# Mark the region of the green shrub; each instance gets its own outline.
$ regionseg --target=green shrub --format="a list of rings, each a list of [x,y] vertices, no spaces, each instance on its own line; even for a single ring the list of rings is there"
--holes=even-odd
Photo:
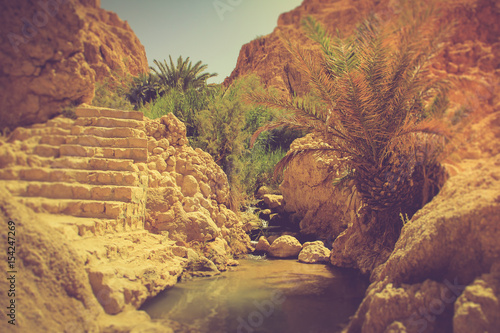
[[[198,136],[196,121],[196,116],[200,111],[205,109],[212,103],[214,90],[212,89],[207,89],[199,90],[192,88],[185,91],[175,89],[171,89],[162,96],[155,100],[142,106],[139,110],[143,112],[148,117],[154,119],[158,118],[169,113],[173,113],[178,118],[185,123],[187,130],[187,135],[191,142],[194,137]]]
[[[127,96],[129,88],[128,83],[128,78],[125,76],[123,76],[118,79],[118,82],[114,81],[110,78],[106,79],[101,82],[96,82],[95,87],[95,94],[92,103],[93,106],[110,108],[114,109],[125,110],[133,110],[134,106],[130,103]]]

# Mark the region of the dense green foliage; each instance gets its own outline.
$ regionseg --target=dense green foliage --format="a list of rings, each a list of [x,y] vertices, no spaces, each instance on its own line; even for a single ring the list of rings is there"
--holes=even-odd
[[[192,146],[208,152],[227,174],[234,192],[250,196],[262,185],[278,187],[278,180],[272,178],[274,165],[284,156],[289,146],[294,139],[302,135],[302,132],[278,129],[267,133],[260,138],[253,149],[250,149],[250,137],[259,127],[272,120],[274,116],[268,109],[250,104],[244,101],[244,96],[252,92],[265,91],[258,77],[253,76],[239,78],[228,87],[220,85],[206,85],[191,86],[184,89],[167,89],[148,100],[144,99],[135,107],[151,118],[158,118],[168,113],[172,113],[186,124],[188,138]],[[130,91],[141,90],[146,78],[141,77],[135,79]]]
[[[206,66],[198,62],[193,66],[187,57],[185,61],[180,57],[175,66],[170,57],[170,64],[156,61],[157,69],[151,68],[151,72],[134,77],[123,77],[110,84],[106,82],[97,84],[96,95],[92,105],[127,110],[136,109],[153,119],[172,113],[186,125],[188,139],[193,147],[209,152],[227,174],[236,201],[252,195],[262,184],[277,188],[279,179],[273,179],[273,170],[275,165],[286,153],[292,141],[296,138],[302,136],[302,132],[285,129],[277,129],[266,133],[259,138],[252,149],[250,149],[250,138],[255,131],[266,123],[273,120],[276,115],[266,108],[247,103],[244,98],[248,93],[265,92],[257,76],[249,76],[240,78],[227,87],[220,85],[207,85],[206,80],[215,74],[204,73]]]
[[[110,79],[105,80],[102,82],[96,82],[95,87],[95,92],[94,97],[92,101],[92,105],[100,107],[106,107],[115,109],[126,110],[133,110],[135,106],[131,104],[128,98],[128,92],[129,88],[128,84],[128,80],[126,77],[122,77],[120,82],[113,81]]]
[[[208,107],[208,105],[214,100],[214,89],[208,89],[198,90],[191,88],[185,91],[181,91],[176,89],[172,89],[160,97],[153,101],[142,106],[139,110],[143,112],[147,117],[154,119],[169,113],[173,113],[178,118],[186,124],[188,137],[195,137],[198,135],[197,131],[196,118],[198,113]]]

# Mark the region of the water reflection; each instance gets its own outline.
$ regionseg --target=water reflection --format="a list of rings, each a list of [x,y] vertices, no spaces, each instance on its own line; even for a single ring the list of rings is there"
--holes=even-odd
[[[346,324],[348,317],[354,313],[361,301],[368,284],[367,279],[350,270],[334,269],[324,265],[310,265],[299,263],[293,260],[241,260],[241,265],[235,270],[216,277],[200,279],[181,283],[146,303],[142,309],[148,312],[152,318],[165,318],[176,321],[187,327],[189,332],[237,332],[246,333],[269,332],[306,333],[337,332]]]

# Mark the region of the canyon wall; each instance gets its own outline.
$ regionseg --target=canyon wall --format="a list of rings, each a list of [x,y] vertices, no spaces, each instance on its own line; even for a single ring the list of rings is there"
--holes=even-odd
[[[88,103],[93,99],[95,82],[117,74],[122,75],[128,73],[134,75],[149,70],[144,48],[127,23],[123,21],[114,13],[101,9],[99,0],[46,0],[40,1],[28,0],[2,1],[0,5],[0,42],[3,46],[0,50],[0,130],[46,121],[60,113],[63,107]]]
[[[277,26],[272,33],[258,38],[242,46],[235,68],[231,74],[223,83],[227,85],[234,81],[237,77],[252,73],[259,75],[266,86],[273,86],[290,95],[296,94],[301,95],[309,91],[308,83],[303,80],[300,73],[294,67],[292,58],[284,46],[284,40],[288,39],[306,49],[319,50],[316,44],[304,35],[301,26],[301,21],[308,16],[312,16],[319,22],[333,35],[338,31],[345,35],[349,35],[358,24],[371,13],[375,13],[384,20],[390,20],[398,12],[399,1],[379,0],[381,1],[365,0],[352,1],[346,0],[332,1],[310,0],[304,0],[301,5],[291,11],[281,14],[277,22]],[[453,34],[440,62],[441,66],[453,72],[462,71],[473,62],[477,62],[481,69],[489,71],[496,69],[499,63],[498,34],[500,28],[496,15],[498,8],[495,0],[455,0],[441,1],[427,0],[422,2],[435,6],[441,10],[443,19],[450,21],[454,20],[458,27]],[[467,65],[459,66],[467,58]]]
[[[282,37],[287,38],[309,49],[318,49],[311,40],[306,37],[301,28],[301,20],[310,15],[326,25],[330,31],[334,32],[337,28],[344,33],[350,33],[360,19],[377,8],[386,8],[387,1],[360,0],[355,2],[347,0],[336,1],[304,0],[302,4],[290,12],[281,14],[278,19],[277,26],[272,33],[258,38],[242,46],[235,68],[231,74],[223,83],[227,85],[234,81],[237,77],[252,73],[258,74],[265,86],[272,86],[291,95],[296,94],[301,95],[309,91],[308,83],[304,81],[299,71],[294,68],[292,58],[284,46]]]

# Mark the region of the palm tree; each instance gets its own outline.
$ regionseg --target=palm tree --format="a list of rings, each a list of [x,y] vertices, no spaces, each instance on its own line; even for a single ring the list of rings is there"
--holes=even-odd
[[[364,207],[358,212],[371,236],[382,237],[393,244],[399,235],[401,226],[400,213],[411,215],[436,193],[435,183],[443,171],[439,163],[439,155],[443,147],[444,126],[432,116],[443,112],[446,105],[445,84],[430,75],[429,68],[431,58],[438,52],[438,44],[446,32],[432,29],[438,23],[434,15],[418,14],[409,25],[396,28],[382,23],[374,17],[364,22],[350,38],[331,37],[323,27],[310,17],[303,21],[306,34],[322,48],[320,62],[318,56],[286,39],[285,43],[299,69],[303,72],[319,102],[308,98],[278,96],[262,93],[254,93],[249,96],[250,101],[284,111],[281,117],[257,130],[253,136],[253,141],[264,131],[283,126],[304,130],[314,134],[319,140],[316,144],[289,152],[276,167],[276,172],[281,172],[291,160],[306,154],[333,154],[344,161],[342,168],[331,174],[336,184],[351,179]]]
[[[127,96],[130,102],[136,105],[136,109],[137,108],[144,104],[152,101],[156,99],[164,93],[165,91],[164,87],[161,84],[159,78],[156,74],[152,73],[147,74],[141,73],[138,77],[134,77],[129,90]]]
[[[206,81],[210,78],[217,76],[215,73],[204,73],[207,67],[208,66],[200,61],[193,65],[188,56],[184,61],[180,55],[177,61],[177,65],[174,64],[170,55],[169,57],[170,63],[169,65],[165,59],[163,63],[156,60],[153,61],[158,68],[158,69],[150,67],[153,72],[158,76],[162,85],[168,89],[175,88],[184,91],[188,90],[190,88],[201,89],[206,86]]]

